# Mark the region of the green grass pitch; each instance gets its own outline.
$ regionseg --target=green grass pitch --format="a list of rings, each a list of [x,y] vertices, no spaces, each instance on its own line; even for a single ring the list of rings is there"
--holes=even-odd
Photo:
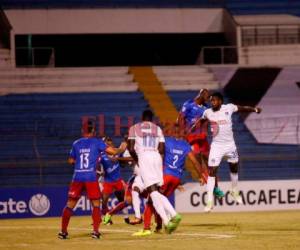
[[[132,226],[124,224],[122,217],[118,216],[113,217],[114,224],[110,226],[101,225],[101,230],[103,235],[102,239],[98,240],[90,238],[89,234],[91,231],[91,217],[72,217],[69,229],[70,239],[66,240],[57,239],[60,223],[60,218],[15,219],[13,220],[0,220],[0,249],[11,250],[23,249],[27,250],[73,250],[91,250],[95,249],[100,250],[136,250],[147,249],[151,250],[166,249],[176,250],[177,249],[230,250],[240,249],[243,250],[275,250],[279,249],[284,250],[289,249],[300,250],[300,211],[282,211],[278,212],[217,213],[205,214],[183,214],[183,219],[177,231],[171,235],[164,234],[154,234],[150,236],[141,238],[131,236],[132,233],[142,228],[140,225]]]

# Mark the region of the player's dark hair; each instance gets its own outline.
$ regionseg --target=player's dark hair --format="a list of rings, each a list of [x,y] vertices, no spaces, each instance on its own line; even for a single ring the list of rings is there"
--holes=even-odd
[[[145,121],[152,121],[153,119],[154,114],[153,113],[151,110],[147,109],[148,110],[144,110],[142,114],[142,120]]]
[[[93,121],[89,120],[87,123],[87,132],[89,133],[93,133],[95,128],[95,125]]]
[[[222,101],[223,104],[224,99],[222,94],[220,92],[216,92],[212,94],[211,97],[216,97]]]

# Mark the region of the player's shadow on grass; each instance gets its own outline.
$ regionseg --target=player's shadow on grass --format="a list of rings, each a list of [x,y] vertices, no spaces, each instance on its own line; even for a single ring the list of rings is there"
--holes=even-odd
[[[86,238],[91,238],[91,233],[88,233],[84,232],[86,233],[72,234],[70,237],[70,239]]]

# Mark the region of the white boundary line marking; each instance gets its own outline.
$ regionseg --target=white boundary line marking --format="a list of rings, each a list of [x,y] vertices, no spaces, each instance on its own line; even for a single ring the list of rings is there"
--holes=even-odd
[[[199,233],[195,232],[177,233],[175,231],[175,233],[171,235],[181,236],[200,237],[210,238],[223,239],[233,238],[237,236],[234,234],[228,234],[208,233],[203,233],[199,232]],[[0,226],[0,230],[15,229],[13,230],[36,229],[45,229],[52,230],[54,229],[59,230],[58,227],[44,226]],[[138,230],[133,230],[115,229],[111,229],[103,228],[102,226],[101,230],[100,228],[101,232],[110,232],[131,234],[137,231]],[[70,227],[70,231],[91,231],[91,229],[90,228]],[[135,237],[136,240],[129,240],[125,242],[137,241],[138,239],[145,239],[145,237]],[[163,240],[180,240],[178,239],[174,239],[171,238],[167,239],[160,239]],[[149,239],[147,240],[153,240],[153,238],[151,239],[151,235]],[[161,240],[159,239],[154,239],[157,240]]]

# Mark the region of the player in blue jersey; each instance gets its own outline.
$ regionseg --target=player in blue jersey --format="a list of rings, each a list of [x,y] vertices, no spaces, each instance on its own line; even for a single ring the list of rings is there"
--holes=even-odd
[[[133,205],[133,209],[135,214],[135,219],[131,221],[128,217],[128,209],[125,219],[125,223],[133,225],[140,224],[143,222],[140,213],[140,203],[142,198],[147,198],[148,194],[144,188],[144,186],[138,171],[139,167],[136,164],[133,159],[130,155],[127,149],[121,156],[116,158],[119,162],[126,166],[134,169],[134,173],[131,177],[126,184],[126,188],[124,198],[118,200],[120,201],[117,205],[107,212],[103,220],[105,225],[106,224],[112,223],[111,219],[113,215],[117,213],[122,210],[124,213],[124,208],[130,205]],[[125,139],[126,143],[128,139],[128,135],[125,135],[124,139]]]
[[[102,210],[105,215],[104,220],[104,224],[112,223],[111,219],[111,215],[118,211],[123,210],[125,213],[124,217],[125,222],[129,224],[129,220],[127,208],[128,204],[124,199],[125,197],[125,193],[127,185],[124,181],[121,176],[120,165],[118,158],[118,156],[111,156],[105,152],[101,152],[99,160],[103,170],[104,175],[102,203]],[[109,211],[107,207],[108,199],[114,193],[119,202],[116,207]],[[109,137],[105,137],[104,142],[108,145],[114,147],[113,140]]]
[[[201,167],[199,163],[195,157],[192,151],[191,147],[181,136],[179,127],[175,125],[175,137],[165,137],[165,155],[163,164],[164,166],[163,172],[164,176],[164,183],[160,190],[162,194],[168,197],[177,189],[181,182],[181,178],[183,174],[186,157],[189,157],[193,165],[199,176],[201,176]],[[151,219],[154,209],[150,200],[146,205],[144,213],[144,229],[132,235],[137,236],[146,236],[152,234],[150,229],[151,223]],[[162,224],[161,219],[157,215],[157,230],[161,230]],[[199,177],[199,181],[202,182],[202,181]]]
[[[205,176],[205,183],[207,183],[208,173],[208,156],[210,148],[207,138],[207,121],[202,119],[204,112],[208,107],[207,103],[209,99],[210,95],[208,89],[201,89],[196,97],[185,102],[182,107],[181,111],[178,118],[178,123],[185,132],[187,134],[186,138],[192,147],[193,151],[197,158],[199,162],[203,165],[202,170],[202,176]],[[222,190],[218,188],[218,183],[217,181],[214,190],[214,194],[217,198],[221,198],[225,195]]]
[[[68,194],[68,200],[66,206],[63,210],[62,217],[61,231],[58,235],[59,239],[64,239],[68,238],[68,233],[67,228],[75,206],[83,191],[85,190],[88,197],[91,201],[93,207],[92,212],[93,227],[92,238],[100,238],[99,227],[101,221],[100,198],[100,190],[97,178],[96,167],[97,169],[97,163],[100,153],[105,152],[112,155],[116,155],[125,151],[127,144],[125,143],[121,144],[120,148],[117,149],[106,145],[102,140],[95,138],[95,126],[92,121],[89,121],[82,129],[83,137],[74,142],[68,159],[68,163],[74,166],[74,173]]]

